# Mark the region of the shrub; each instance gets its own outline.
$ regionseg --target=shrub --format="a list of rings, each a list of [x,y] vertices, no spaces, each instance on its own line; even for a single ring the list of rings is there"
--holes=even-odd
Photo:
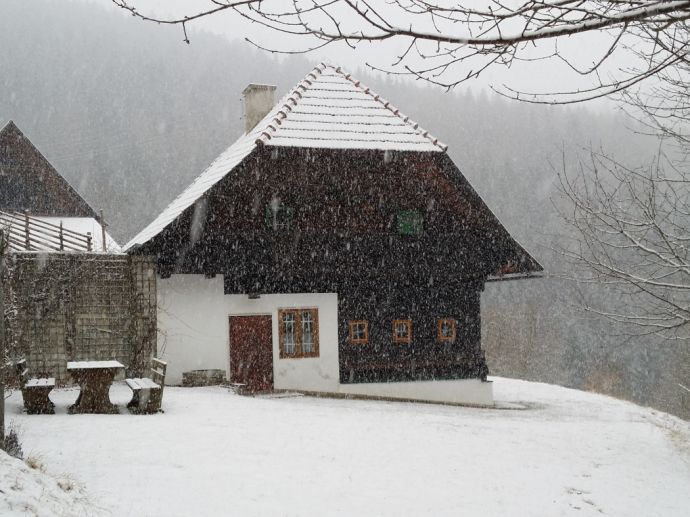
[[[14,457],[18,459],[23,459],[23,452],[17,431],[13,428],[10,428],[5,437],[4,443],[2,445],[3,450],[9,455]]]

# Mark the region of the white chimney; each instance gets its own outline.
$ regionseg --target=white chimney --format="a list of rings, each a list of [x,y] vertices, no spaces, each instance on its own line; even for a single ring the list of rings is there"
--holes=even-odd
[[[274,106],[275,102],[274,97],[276,86],[272,85],[258,84],[250,84],[243,90],[245,117],[245,132],[248,133],[254,128],[261,119],[265,117]]]

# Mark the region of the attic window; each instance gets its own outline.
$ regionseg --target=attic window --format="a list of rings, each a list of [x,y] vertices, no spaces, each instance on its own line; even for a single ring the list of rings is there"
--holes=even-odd
[[[417,235],[421,234],[423,227],[423,217],[419,210],[404,210],[397,213],[397,232],[401,235]]]
[[[349,321],[349,328],[350,342],[353,344],[364,344],[368,343],[368,322],[365,320],[359,320],[355,321]]]
[[[410,343],[412,339],[412,321],[408,319],[409,320],[393,320],[393,343]]]
[[[438,341],[443,342],[454,342],[456,338],[456,320],[452,319],[438,319]]]
[[[266,205],[265,210],[265,222],[266,228],[276,231],[282,230],[287,231],[291,230],[293,218],[294,209],[281,203],[271,203]]]

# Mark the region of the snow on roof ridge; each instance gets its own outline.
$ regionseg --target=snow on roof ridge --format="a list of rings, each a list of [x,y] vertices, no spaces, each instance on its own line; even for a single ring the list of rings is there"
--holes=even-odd
[[[403,113],[389,101],[365,86],[358,80],[338,66],[321,62],[300,81],[284,98],[284,103],[275,107],[264,120],[259,123],[256,127],[262,126],[264,130],[260,130],[256,143],[260,145],[268,143],[277,131],[276,125],[280,126],[303,97],[303,92],[307,91],[324,71],[331,69],[343,77],[359,89],[379,103],[386,109],[416,131],[421,136],[427,139],[442,151],[446,153],[448,146],[432,135]],[[289,106],[288,102],[292,102],[293,106]]]
[[[273,121],[278,124],[282,123],[277,118],[279,114],[283,113],[283,119],[287,118],[287,114],[283,109],[289,112],[293,111],[293,107],[298,104],[297,95],[301,100],[302,96],[298,89],[302,88],[306,91],[307,87],[303,83],[313,84],[308,79],[309,76],[316,80],[315,72],[322,73],[321,67],[326,67],[327,65],[321,63],[313,69],[284,97],[285,101],[281,106],[280,103],[269,112],[268,118],[275,114],[267,124],[264,130],[261,130],[255,144],[263,145],[273,137],[268,131],[270,127],[275,133],[275,129],[272,125]],[[266,124],[263,119],[257,126],[261,124]],[[288,105],[291,100],[293,106]]]
[[[354,78],[351,74],[347,73],[339,66],[334,70],[342,75],[356,87],[361,89],[366,93],[372,97],[395,115],[401,119],[407,124],[411,126],[416,130],[419,128],[419,124],[413,121],[407,116],[405,115],[389,101],[378,94],[374,94],[369,87],[365,87],[362,82]],[[443,151],[447,151],[448,147],[430,134],[427,130],[422,130],[422,135]]]

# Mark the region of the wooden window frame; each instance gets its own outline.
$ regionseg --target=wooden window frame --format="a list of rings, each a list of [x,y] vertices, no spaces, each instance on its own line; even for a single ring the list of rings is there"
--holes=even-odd
[[[304,358],[319,358],[319,329],[318,308],[312,307],[305,307],[303,308],[286,308],[278,310],[279,338],[279,356],[281,359]],[[283,316],[289,313],[295,315],[295,349],[294,353],[287,353],[285,349],[284,339],[285,333],[283,322]],[[311,313],[313,327],[312,332],[312,352],[304,352],[302,340],[302,313],[309,312]]]
[[[437,338],[439,342],[455,342],[457,333],[456,328],[457,323],[455,319],[446,318],[444,319],[438,319],[437,328]],[[444,323],[450,323],[452,330],[452,336],[443,336],[442,330]]]
[[[412,320],[410,319],[397,319],[393,320],[392,333],[393,343],[400,344],[407,344],[411,343],[412,339],[412,331],[413,333]],[[404,324],[408,326],[408,331],[407,336],[403,337],[397,336],[396,327],[400,324]]]
[[[367,344],[369,340],[368,329],[368,320],[349,320],[349,336],[351,344]],[[354,328],[358,325],[364,325],[364,338],[354,338]]]

